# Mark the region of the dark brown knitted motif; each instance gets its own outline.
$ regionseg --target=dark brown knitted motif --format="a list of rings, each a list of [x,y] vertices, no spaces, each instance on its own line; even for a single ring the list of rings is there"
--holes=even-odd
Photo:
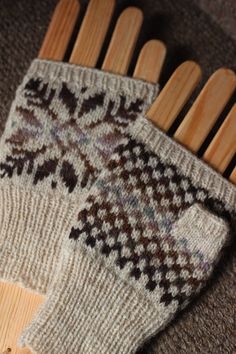
[[[29,79],[23,90],[21,100],[24,99],[24,104],[16,103],[16,117],[11,123],[12,132],[10,136],[6,138],[6,143],[10,152],[0,164],[1,178],[6,176],[11,178],[14,173],[20,176],[24,172],[28,175],[32,175],[34,185],[50,176],[51,186],[54,190],[57,186],[57,178],[52,177],[58,174],[62,184],[67,188],[70,194],[75,188],[88,188],[94,180],[98,172],[97,160],[92,159],[94,149],[99,158],[99,165],[105,163],[114,147],[121,139],[123,131],[131,121],[135,119],[136,114],[141,112],[143,103],[140,99],[136,100],[128,109],[124,110],[125,98],[121,96],[119,108],[115,111],[119,119],[115,118],[113,113],[114,103],[111,101],[101,117],[97,117],[93,121],[87,118],[87,124],[82,124],[82,116],[89,113],[91,117],[96,110],[104,107],[105,92],[94,95],[83,100],[78,110],[76,96],[64,82],[58,95],[54,89],[48,90],[48,84],[42,83],[40,79]],[[109,124],[110,132],[94,136],[95,129],[99,130],[103,124]],[[68,157],[71,153],[75,155],[80,169],[80,176],[72,161]],[[55,108],[59,103],[66,112],[66,117],[62,118]],[[89,87],[83,87],[80,94],[85,95]],[[47,129],[48,135],[45,134]]]
[[[138,81],[130,81],[124,77],[120,79],[112,75],[72,66],[60,65],[55,63],[35,61],[31,66],[36,68],[34,75],[29,75],[19,89],[9,117],[8,128],[4,135],[0,160],[0,178],[19,176],[26,180],[30,178],[33,185],[46,182],[50,184],[52,189],[62,189],[63,193],[72,193],[76,187],[79,190],[90,187],[94,181],[98,173],[108,160],[116,145],[121,141],[123,134],[130,122],[134,122],[136,118],[151,102],[156,90],[155,86]],[[43,69],[42,78],[40,73],[41,65]],[[69,74],[75,76],[70,79]],[[114,81],[115,87],[111,87]]]
[[[206,190],[194,187],[190,179],[179,174],[175,166],[163,164],[155,153],[148,151],[143,144],[129,138],[127,144],[121,144],[108,164],[106,175],[101,174],[96,182],[97,194],[90,195],[87,199],[85,205],[78,215],[78,225],[73,228],[69,237],[75,240],[83,239],[88,248],[97,248],[103,257],[108,257],[115,254],[115,265],[121,269],[128,267],[130,277],[138,281],[142,274],[145,278],[145,288],[150,291],[154,291],[158,285],[163,291],[160,301],[168,305],[174,300],[181,305],[188,302],[192,295],[196,294],[210,274],[212,266],[205,256],[203,251],[197,250],[193,253],[188,246],[188,235],[183,234],[181,239],[177,240],[172,234],[173,224],[183,213],[195,203],[199,203],[218,214],[224,215],[229,219],[229,214],[224,210],[223,203],[210,197]]]

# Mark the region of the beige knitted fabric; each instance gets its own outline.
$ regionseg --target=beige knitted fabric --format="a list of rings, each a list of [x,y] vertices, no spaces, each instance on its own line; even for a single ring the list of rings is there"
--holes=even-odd
[[[89,354],[127,354],[134,353],[149,338],[161,330],[170,322],[177,312],[186,306],[199,292],[211,274],[224,246],[229,240],[235,222],[236,206],[236,188],[186,150],[162,133],[144,118],[139,117],[130,129],[130,133],[117,147],[106,168],[100,175],[86,197],[84,203],[78,207],[77,219],[63,246],[58,270],[44,304],[31,324],[22,335],[20,345],[29,347],[33,353],[46,354],[84,353]]]
[[[52,277],[52,271],[57,264],[62,239],[69,233],[74,206],[82,202],[83,196],[90,188],[100,171],[106,164],[114,148],[121,140],[129,124],[135,121],[137,114],[146,110],[156,96],[158,87],[142,81],[63,63],[40,60],[34,60],[16,94],[0,145],[0,279],[14,282],[41,293],[45,293]]]

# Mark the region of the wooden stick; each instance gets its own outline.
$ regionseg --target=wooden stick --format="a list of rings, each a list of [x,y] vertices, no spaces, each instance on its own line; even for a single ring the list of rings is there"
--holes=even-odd
[[[156,40],[150,40],[144,45],[140,53],[134,72],[133,77],[145,80],[145,81],[154,83],[158,82],[163,65],[165,59],[166,53],[166,47],[162,41]]]
[[[81,65],[89,67],[95,67],[107,32],[114,9],[115,5],[115,0],[91,0],[89,4],[84,18],[73,50],[69,61],[72,63]]]
[[[77,19],[80,7],[79,1],[75,0],[61,0],[58,4],[55,10],[47,32],[46,34],[38,56],[39,58],[44,59],[63,60],[66,50],[72,34],[75,23]]]
[[[11,353],[18,354],[27,354],[31,352],[24,349],[22,350],[17,348],[16,344],[19,337],[23,328],[30,322],[35,312],[38,307],[43,301],[43,297],[38,295],[33,294],[12,284],[0,283],[0,352],[1,354],[7,348],[11,348]]]
[[[137,40],[141,27],[143,20],[143,15],[140,9],[134,7],[130,7],[123,11],[118,20],[107,52],[102,68],[104,71],[108,71],[119,74],[126,74],[128,70],[130,64]]]
[[[207,149],[203,157],[205,161],[221,173],[223,173],[232,159],[236,151],[236,103],[232,108],[225,120],[213,139],[211,143]]]
[[[235,167],[230,176],[230,181],[235,184],[236,184],[236,167]]]
[[[147,113],[147,117],[153,121],[156,125],[164,131],[167,131],[174,121],[177,116],[197,85],[201,77],[201,70],[198,64],[194,62],[190,61],[186,61],[177,68],[159,95],[150,109]]]
[[[236,77],[234,72],[228,69],[221,68],[212,75],[204,87],[201,92],[174,135],[175,139],[182,143],[191,151],[196,152],[200,147],[216,121],[235,89],[236,85]]]

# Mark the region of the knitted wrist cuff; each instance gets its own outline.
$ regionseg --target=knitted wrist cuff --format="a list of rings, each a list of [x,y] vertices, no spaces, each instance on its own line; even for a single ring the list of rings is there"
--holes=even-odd
[[[63,236],[69,232],[74,214],[74,203],[69,203],[62,198],[45,194],[41,194],[5,183],[6,185],[0,188],[0,223],[1,227],[0,248],[0,280],[6,280],[45,295],[45,293],[53,277],[54,269],[56,269]]]
[[[146,118],[140,116],[132,126],[130,126],[130,133],[133,138],[142,143],[145,144],[146,148],[155,153],[165,165],[174,166],[178,172],[187,178],[190,178],[191,182],[198,188],[203,188],[207,190],[210,196],[219,200],[224,203],[227,210],[231,212],[235,212],[236,198],[236,189],[234,185],[229,182],[205,163],[199,159],[184,147],[169,137],[155,126]]]
[[[41,308],[37,316],[30,325],[23,333],[19,342],[20,346],[29,348],[33,354],[60,354],[64,353],[91,354],[121,354],[135,353],[142,341],[155,333],[155,328],[160,327],[161,323],[165,318],[164,305],[161,304],[155,308],[148,300],[125,282],[110,271],[97,259],[93,259],[85,251],[71,250],[64,250],[60,270],[57,275],[56,282],[49,293],[45,304]]]

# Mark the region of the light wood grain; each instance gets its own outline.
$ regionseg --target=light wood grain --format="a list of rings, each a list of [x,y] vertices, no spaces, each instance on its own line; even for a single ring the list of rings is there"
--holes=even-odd
[[[47,32],[40,50],[38,57],[44,59],[63,60],[68,44],[70,40],[79,11],[80,7],[78,0],[61,0],[58,4],[55,10]]]
[[[137,40],[143,20],[143,15],[140,9],[134,7],[130,7],[123,11],[118,20],[106,55],[102,67],[103,71],[108,71],[119,74],[126,74],[128,70],[130,64]]]
[[[26,290],[20,288],[15,285],[8,284],[4,283],[0,283],[0,353],[5,351],[10,348],[12,354],[28,354],[31,352],[26,349],[19,349],[16,344],[22,330],[31,320],[38,307],[43,301],[43,297],[33,294]]]
[[[143,47],[139,55],[133,76],[135,78],[143,79],[143,80],[154,83],[158,82],[163,66],[166,54],[166,47],[164,43],[158,40],[149,40]]]
[[[223,173],[229,164],[233,157],[236,152],[236,103],[232,108],[221,127],[220,128],[209,146],[206,151],[203,157],[206,162],[208,163],[219,172]]]
[[[190,61],[186,61],[177,68],[159,95],[150,109],[147,113],[147,117],[155,123],[158,127],[164,131],[167,131],[174,121],[184,105],[187,101],[194,89],[197,85],[201,77],[201,70],[198,64],[194,62]]]
[[[70,58],[70,63],[78,64],[89,67],[95,67],[107,32],[114,9],[115,5],[115,0],[91,0],[89,4],[84,18],[78,35]]]
[[[236,167],[235,167],[232,172],[230,176],[230,181],[235,184],[236,184]]]
[[[234,72],[228,69],[221,68],[212,75],[204,87],[174,135],[175,139],[182,143],[184,145],[190,150],[194,152],[198,151],[204,140],[210,131],[235,89],[236,85],[236,77]]]

